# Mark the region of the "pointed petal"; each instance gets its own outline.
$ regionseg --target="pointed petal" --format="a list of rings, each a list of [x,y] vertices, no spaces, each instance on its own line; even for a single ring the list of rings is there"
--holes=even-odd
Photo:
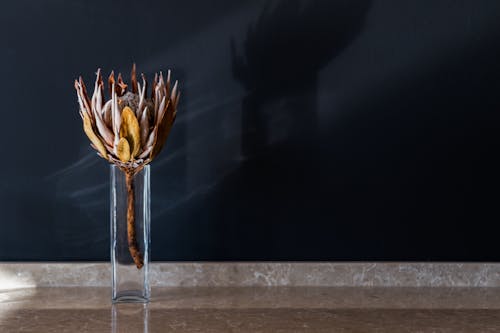
[[[158,75],[156,72],[155,74],[152,85],[151,98],[154,98],[157,83],[158,79]]]
[[[148,138],[149,130],[150,130],[149,119],[149,109],[146,107],[142,113],[142,115],[140,119],[140,131],[141,143],[141,147],[144,147]]]
[[[140,83],[138,83],[138,88],[139,102],[138,104],[139,106],[142,101],[141,96],[142,88]]]
[[[121,118],[120,111],[118,105],[118,99],[115,90],[115,86],[113,83],[112,88],[112,109],[113,129],[115,136],[115,138],[119,138],[119,133],[121,122]]]
[[[172,101],[175,101],[175,97],[177,93],[178,86],[178,82],[177,79],[173,87],[170,97]]]
[[[156,88],[154,102],[154,107],[155,119],[159,118],[157,117],[159,110],[159,105],[161,101],[160,86],[157,86]]]
[[[156,126],[157,131],[150,157],[152,159],[156,157],[160,152],[165,144],[167,138],[170,132],[172,126],[175,120],[175,111],[172,104],[169,102],[166,108],[166,111],[163,116],[157,127]]]
[[[138,156],[139,159],[143,159],[149,156],[150,153],[152,149],[152,146],[151,146],[147,148]]]
[[[95,113],[95,115],[96,125],[99,133],[108,145],[113,145],[113,142],[114,136],[112,132],[106,125],[104,122],[100,113]]]
[[[167,74],[166,85],[167,92],[170,92],[170,88],[171,76],[171,70],[168,70]]]
[[[154,141],[156,137],[157,128],[154,128],[151,132],[145,145],[146,149],[148,148],[152,148]]]
[[[114,71],[112,71],[109,76],[108,79],[108,88],[110,95],[112,94],[113,86],[115,83],[114,75]]]
[[[179,91],[176,97],[176,99],[174,103],[174,108],[175,112],[177,112],[177,108],[180,98],[181,92]]]
[[[166,100],[166,96],[164,96],[159,106],[156,121],[157,121],[156,126],[158,126],[160,121],[161,121],[166,110],[166,104],[165,106]],[[167,103],[169,102],[168,100]]]
[[[138,112],[143,109],[144,105],[146,101],[145,95],[146,87],[144,84],[141,88],[141,86],[142,85],[138,84],[139,92],[139,100],[137,110]]]
[[[145,75],[143,74],[145,73],[141,73],[141,77],[143,82],[144,96],[144,98],[147,94],[147,80]]]
[[[78,104],[79,102],[80,110],[81,112],[88,113],[88,112],[83,102],[83,100],[80,91],[80,87],[77,81],[75,79],[75,88],[77,92]]]
[[[93,117],[92,110],[88,108],[87,107],[84,101],[84,97],[82,91],[80,83],[79,84],[76,80],[75,83],[75,88],[77,91],[77,95],[78,101],[80,108],[80,112],[88,114],[87,115],[92,125],[94,122]]]
[[[117,92],[118,96],[123,96],[126,92],[128,85],[124,83],[121,73],[118,74],[117,83]]]
[[[123,162],[127,162],[129,161],[131,157],[130,150],[130,146],[126,138],[121,138],[116,146],[116,154],[119,159]]]
[[[163,74],[160,70],[160,73],[158,81],[158,85],[161,89],[162,88],[165,86],[163,75]]]
[[[95,100],[93,97],[93,101],[92,101],[94,105],[93,106],[94,112],[100,115],[102,114],[102,103],[103,99],[101,94],[101,90],[98,86],[96,89],[95,96]]]
[[[139,151],[141,146],[140,141],[140,127],[137,119],[134,113],[130,107],[126,106],[123,110],[121,115],[120,138],[126,138],[130,146],[130,152],[132,158],[136,156]]]
[[[92,98],[94,103],[94,98],[97,97],[98,93],[98,92],[100,89],[100,83],[102,79],[101,78],[101,70],[99,67],[96,73],[96,78],[94,88],[93,96]],[[100,102],[102,106],[102,100],[101,98],[98,102],[96,99],[95,103]]]
[[[111,115],[111,106],[112,100],[108,100],[104,105],[102,109],[102,117],[107,127],[112,128]]]
[[[97,79],[94,86],[94,89],[93,94],[91,100],[91,105],[93,112],[95,112],[97,107],[97,101],[96,103],[98,87]]]
[[[139,90],[138,91],[138,86],[136,74],[136,65],[134,62],[132,67],[131,74],[131,88],[133,93],[136,94],[137,94]]]
[[[101,100],[100,102],[102,106],[104,103],[104,94],[103,81],[101,71],[100,67],[97,72],[97,75],[98,87],[100,91]]]
[[[91,107],[90,99],[89,99],[85,85],[81,76],[79,78],[79,85],[80,89],[79,89],[82,100],[90,116],[92,117],[91,112],[92,108]]]
[[[86,113],[84,113],[83,126],[85,134],[86,134],[92,143],[96,148],[97,151],[105,158],[107,158],[107,154],[106,149],[101,141],[94,132],[90,119]]]

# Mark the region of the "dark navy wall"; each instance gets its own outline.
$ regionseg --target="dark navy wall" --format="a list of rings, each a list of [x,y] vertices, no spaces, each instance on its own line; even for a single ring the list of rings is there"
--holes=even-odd
[[[164,151],[152,165],[152,255],[155,260],[500,260],[499,172],[500,68],[500,1],[472,1],[309,0],[249,1],[216,0],[154,1],[17,0],[3,3],[0,13],[0,103],[2,117],[0,135],[0,260],[105,260],[109,259],[108,165],[96,156],[82,130],[72,81],[81,73],[89,84],[97,67],[128,73],[133,60],[149,78],[154,71],[172,69],[183,90],[177,121]]]

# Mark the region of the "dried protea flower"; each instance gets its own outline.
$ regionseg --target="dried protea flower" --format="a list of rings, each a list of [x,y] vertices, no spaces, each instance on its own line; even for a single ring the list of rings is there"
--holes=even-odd
[[[126,172],[136,173],[155,158],[163,147],[176,116],[176,111],[180,94],[177,88],[177,80],[171,90],[170,81],[170,70],[165,81],[162,73],[156,74],[152,83],[151,96],[149,97],[147,91],[147,81],[142,74],[142,87],[136,78],[136,68],[134,64],[132,69],[130,87],[123,80],[120,73],[115,81],[113,71],[108,79],[108,87],[111,98],[105,102],[104,85],[100,69],[98,69],[92,98],[89,99],[86,87],[81,77],[74,83],[80,106],[80,114],[83,120],[84,130],[91,142],[91,146],[96,150],[100,156],[115,164]]]
[[[128,192],[127,217],[127,225],[129,249],[137,268],[143,267],[143,258],[138,248],[135,236],[135,221],[133,183],[133,176],[157,156],[163,147],[175,119],[180,95],[176,81],[171,90],[170,70],[165,81],[162,73],[156,74],[151,85],[151,93],[148,97],[147,81],[142,73],[142,85],[137,81],[135,63],[132,68],[130,86],[124,82],[121,73],[115,79],[113,71],[108,78],[108,87],[110,98],[106,102],[104,94],[104,85],[100,68],[98,71],[91,100],[81,76],[74,84],[77,93],[84,130],[91,142],[91,146],[97,151],[99,156],[118,166],[125,174]]]

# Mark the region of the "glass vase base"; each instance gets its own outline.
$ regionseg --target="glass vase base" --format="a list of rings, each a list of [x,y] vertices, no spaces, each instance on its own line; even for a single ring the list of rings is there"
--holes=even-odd
[[[133,290],[127,291],[129,290],[125,290],[120,292],[120,294],[115,297],[112,298],[112,303],[148,303],[149,301],[149,297],[144,295],[141,291]]]

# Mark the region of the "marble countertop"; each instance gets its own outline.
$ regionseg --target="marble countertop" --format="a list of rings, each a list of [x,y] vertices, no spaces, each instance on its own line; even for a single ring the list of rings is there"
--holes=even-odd
[[[25,288],[0,291],[0,332],[203,332],[500,332],[500,288],[492,287],[268,287],[161,287],[153,289],[151,303],[147,305],[137,304],[111,304],[109,287],[43,287],[39,288]]]
[[[150,284],[155,287],[332,287],[500,287],[500,263],[437,263],[373,262],[169,262],[152,262],[150,269]],[[0,288],[41,287],[109,287],[111,276],[111,266],[109,262],[91,263],[59,263],[55,262],[41,263],[20,263],[0,262]]]

